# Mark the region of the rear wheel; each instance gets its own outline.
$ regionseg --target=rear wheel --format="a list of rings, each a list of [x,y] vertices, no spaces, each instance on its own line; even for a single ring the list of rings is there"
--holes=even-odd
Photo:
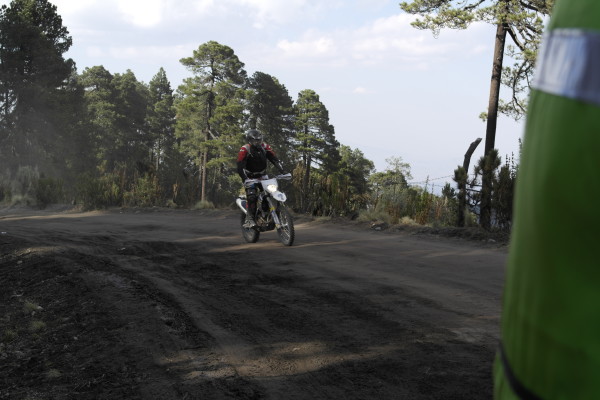
[[[278,235],[280,240],[284,245],[289,246],[293,244],[295,237],[295,233],[293,220],[289,211],[285,208],[280,206],[277,211],[277,215],[279,219],[280,225],[277,230]]]
[[[254,228],[248,228],[244,227],[245,219],[246,219],[246,215],[245,213],[241,213],[241,224],[242,234],[247,243],[255,243],[259,240],[260,232]]]

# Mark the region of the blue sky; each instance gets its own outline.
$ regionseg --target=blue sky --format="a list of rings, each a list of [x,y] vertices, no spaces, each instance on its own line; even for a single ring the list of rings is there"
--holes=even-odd
[[[230,46],[244,64],[249,74],[259,71],[273,75],[287,88],[294,100],[302,89],[315,89],[327,108],[339,142],[362,151],[381,172],[387,167],[386,157],[400,157],[411,165],[413,182],[450,176],[463,159],[469,144],[478,137],[485,138],[485,124],[477,116],[487,108],[495,27],[477,23],[464,31],[443,30],[436,40],[429,31],[419,31],[409,25],[413,17],[402,13],[396,0],[68,0],[53,0],[73,39],[73,46],[66,56],[75,59],[79,73],[86,67],[102,65],[112,73],[122,73],[130,68],[140,81],[148,82],[163,66],[174,90],[190,73],[178,61],[183,57],[187,57],[203,43],[212,40]],[[496,145],[502,157],[517,152],[524,125],[503,117],[499,120]],[[473,156],[472,166],[483,153],[483,142]],[[439,186],[452,179],[446,178],[433,181]]]

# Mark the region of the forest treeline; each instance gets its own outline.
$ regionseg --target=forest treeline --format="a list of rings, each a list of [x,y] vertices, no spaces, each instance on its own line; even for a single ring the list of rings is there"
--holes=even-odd
[[[457,223],[458,194],[465,194],[470,210],[478,210],[480,176],[483,168],[494,168],[494,219],[498,226],[510,226],[513,188],[518,167],[512,159],[502,165],[498,154],[479,161],[472,177],[457,168],[455,181],[462,184],[460,192],[447,183],[440,196],[428,189],[409,185],[411,167],[399,157],[390,157],[386,171],[376,172],[373,164],[362,152],[339,143],[326,106],[314,90],[302,90],[294,101],[283,83],[269,73],[257,72],[249,75],[232,48],[214,41],[203,43],[190,56],[179,60],[191,74],[177,88],[173,88],[164,69],[160,68],[149,83],[140,82],[133,72],[113,73],[101,66],[88,67],[79,72],[74,61],[63,57],[73,42],[55,6],[46,0],[15,0],[0,9],[0,200],[6,204],[25,204],[43,207],[52,203],[72,202],[88,210],[115,206],[136,207],[162,206],[175,207],[230,207],[243,186],[234,166],[237,154],[244,141],[243,132],[250,128],[260,129],[294,179],[284,187],[294,211],[320,216],[364,216],[389,222],[412,221],[422,224],[453,225]]]

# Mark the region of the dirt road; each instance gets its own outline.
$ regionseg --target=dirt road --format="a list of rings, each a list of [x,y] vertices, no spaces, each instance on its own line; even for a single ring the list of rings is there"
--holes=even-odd
[[[506,249],[456,239],[362,230],[351,226],[297,220],[295,246],[283,247],[273,232],[263,233],[258,244],[242,243],[238,214],[232,211],[120,210],[87,213],[4,210],[0,212],[0,336],[0,399],[467,399],[490,399],[492,391],[492,363],[498,339],[500,305]]]

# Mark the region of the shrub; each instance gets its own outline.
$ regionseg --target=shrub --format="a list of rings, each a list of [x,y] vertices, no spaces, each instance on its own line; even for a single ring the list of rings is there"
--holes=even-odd
[[[390,224],[393,222],[393,218],[387,212],[383,210],[379,210],[375,209],[376,210],[364,210],[360,211],[357,220],[360,222],[370,222],[379,221],[384,222]]]
[[[205,209],[214,209],[215,207],[215,206],[212,202],[204,200],[203,201],[199,201],[193,208],[194,210]]]
[[[57,203],[61,201],[64,198],[63,183],[61,180],[50,178],[40,177],[35,183],[35,200],[38,207],[44,208],[50,204]]]
[[[30,166],[24,166],[18,168],[15,179],[12,182],[12,194],[19,194],[25,197],[33,197],[35,190],[35,185],[39,178],[39,174],[38,169]]]
[[[123,201],[123,196],[121,188],[118,184],[119,178],[118,174],[107,174],[100,177],[95,177],[88,173],[79,176],[76,186],[76,190],[78,202],[87,210],[105,208],[112,206],[120,206]]]
[[[149,207],[161,204],[161,189],[158,180],[155,176],[145,176],[138,178],[132,186],[130,190],[124,193],[124,202],[126,206]]]
[[[411,218],[407,216],[403,217],[402,217],[400,221],[400,224],[404,225],[415,226],[419,225],[418,223]]]
[[[11,183],[10,180],[10,171],[6,174],[8,175],[0,174],[0,201],[10,201],[12,197]]]

